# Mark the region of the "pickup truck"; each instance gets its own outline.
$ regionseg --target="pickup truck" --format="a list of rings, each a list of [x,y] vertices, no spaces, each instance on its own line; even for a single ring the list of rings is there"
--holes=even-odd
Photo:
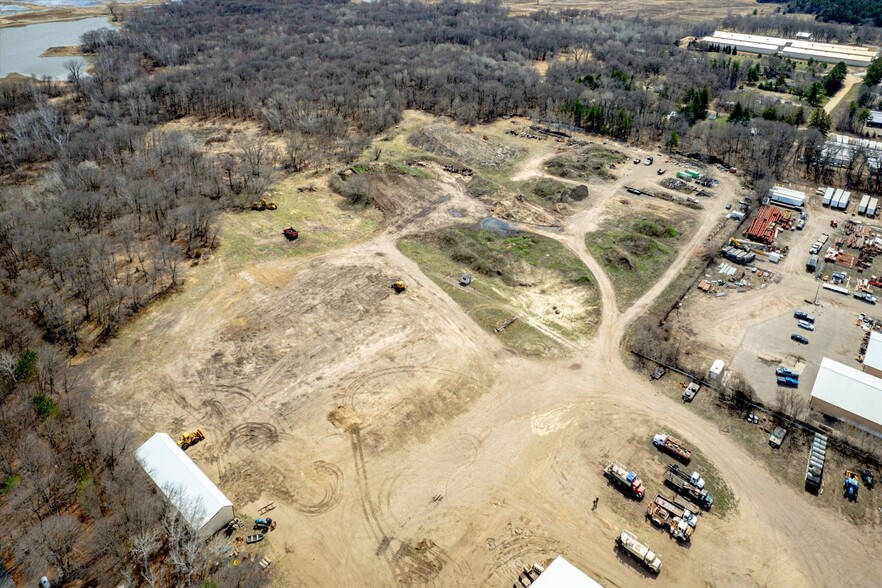
[[[800,375],[795,371],[788,369],[790,368],[778,367],[775,372],[777,377],[790,377],[798,379]]]
[[[658,557],[648,546],[643,544],[635,535],[624,529],[616,540],[616,545],[652,572],[658,574],[660,571],[662,563]]]
[[[868,303],[873,304],[877,303],[877,298],[873,295],[868,293],[860,292],[854,292],[853,296],[857,299],[862,300]]]
[[[799,380],[796,378],[788,376],[777,376],[776,381],[778,386],[783,387],[797,388],[799,385]]]
[[[634,472],[630,471],[623,465],[618,462],[613,462],[604,468],[604,474],[606,477],[639,500],[643,498],[645,493],[645,489],[642,482]]]
[[[694,502],[703,509],[708,510],[712,507],[713,501],[713,497],[704,489],[693,483],[692,478],[686,473],[676,464],[670,464],[664,478],[665,483],[682,495],[688,499]]]
[[[656,447],[669,453],[684,463],[688,463],[691,459],[691,450],[687,449],[681,441],[666,434],[658,434],[653,437],[653,443]]]

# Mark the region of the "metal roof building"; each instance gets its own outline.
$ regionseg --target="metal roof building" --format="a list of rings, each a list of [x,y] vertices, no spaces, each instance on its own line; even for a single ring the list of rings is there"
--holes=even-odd
[[[136,457],[144,469],[167,498],[183,516],[194,530],[205,535],[212,535],[233,520],[234,513],[232,503],[177,444],[165,433],[156,433],[136,451]]]
[[[841,61],[850,66],[861,67],[867,67],[876,56],[878,52],[876,48],[852,45],[844,45],[815,42],[808,40],[798,34],[796,39],[743,34],[727,31],[715,31],[713,35],[701,38],[702,42],[725,47],[732,47],[742,52],[762,54],[778,54],[795,59],[807,60],[812,59],[816,61],[836,64]]]
[[[557,556],[554,560],[536,580],[531,584],[531,588],[602,588],[604,587],[585,574],[561,556]]]
[[[818,374],[811,392],[810,405],[812,409],[861,429],[874,435],[882,437],[882,379],[824,357],[821,362]]]
[[[866,123],[869,127],[882,127],[882,111],[872,110],[874,111],[870,111],[870,115]]]
[[[870,338],[864,358],[862,366],[863,371],[874,376],[882,378],[882,333],[871,331]]]

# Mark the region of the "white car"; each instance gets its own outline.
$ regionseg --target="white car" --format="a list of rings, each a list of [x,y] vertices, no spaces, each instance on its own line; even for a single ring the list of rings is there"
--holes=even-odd
[[[814,331],[814,325],[807,321],[801,320],[797,322],[799,327],[810,331]]]

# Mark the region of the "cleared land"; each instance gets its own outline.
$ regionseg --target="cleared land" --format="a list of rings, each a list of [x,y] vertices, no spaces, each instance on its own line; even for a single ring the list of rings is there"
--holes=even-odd
[[[399,192],[383,171],[350,174],[379,181],[391,206],[381,219],[371,207],[355,206],[326,187],[327,176],[290,178],[292,190],[277,190],[278,211],[225,217],[224,243],[214,257],[191,269],[184,290],[152,307],[85,365],[104,394],[106,413],[143,434],[201,428],[208,438],[188,452],[247,517],[272,500],[278,527],[266,540],[279,584],[296,586],[386,585],[509,586],[523,567],[562,554],[605,586],[762,585],[859,585],[882,570],[874,551],[876,529],[852,523],[777,476],[758,456],[721,430],[721,423],[683,406],[623,363],[619,342],[629,323],[664,295],[720,223],[720,212],[709,207],[698,213],[674,262],[624,313],[618,310],[612,283],[586,246],[585,234],[599,229],[626,182],[652,179],[656,169],[633,165],[572,209],[558,230],[541,232],[561,249],[541,240],[522,252],[523,242],[500,239],[479,246],[534,268],[537,283],[568,284],[572,258],[560,269],[540,267],[566,247],[594,280],[563,302],[581,301],[595,288],[601,319],[586,334],[554,332],[569,343],[566,357],[533,358],[480,325],[439,278],[447,270],[417,263],[399,250],[445,232],[475,226],[488,216],[488,204],[466,193],[470,180],[426,161],[431,180],[402,173]],[[662,430],[680,436],[701,454],[697,462],[711,483],[732,488],[730,513],[704,515],[691,546],[680,547],[642,520],[646,505],[628,501],[602,478],[601,467],[615,458],[633,466],[654,491],[659,489],[666,458],[650,446],[648,435]],[[501,170],[485,172],[501,189],[542,176],[541,162],[569,146],[504,135],[512,125],[507,121],[470,131],[523,150]],[[662,576],[653,579],[613,549],[614,538],[624,526],[649,539],[664,561]],[[383,148],[378,164],[398,163],[427,155],[405,141],[412,130],[442,121],[410,112],[400,126],[373,146]],[[635,214],[677,210],[674,205],[648,198],[628,199]],[[279,231],[288,224],[306,228],[294,245],[284,241]],[[543,325],[549,302],[561,308],[554,296],[530,312]],[[464,264],[423,245],[458,274]],[[495,283],[504,281],[475,272],[477,290]],[[395,295],[389,285],[399,278],[408,284],[407,293]],[[315,193],[295,188],[315,181]],[[591,498],[600,497],[599,509],[591,511]],[[630,157],[648,155],[622,147]]]
[[[539,235],[517,231],[501,234],[491,231],[458,228],[445,230],[433,235],[407,238],[399,242],[399,249],[418,263],[421,270],[458,302],[475,322],[491,334],[513,316],[519,318],[498,335],[501,342],[529,355],[561,355],[571,350],[569,340],[578,340],[591,335],[599,323],[599,298],[593,277],[576,256],[556,241]],[[459,285],[460,277],[467,272],[474,272],[474,280],[467,286]]]
[[[592,146],[573,153],[557,156],[545,162],[544,170],[550,174],[563,178],[587,181],[596,178],[602,180],[609,180],[615,177],[610,171],[610,166],[624,163],[628,158],[620,152],[599,148]]]

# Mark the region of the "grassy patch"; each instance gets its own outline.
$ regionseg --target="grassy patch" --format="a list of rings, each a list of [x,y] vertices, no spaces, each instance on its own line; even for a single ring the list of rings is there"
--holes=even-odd
[[[592,334],[599,316],[599,301],[593,277],[575,255],[553,240],[529,233],[519,233],[503,236],[492,232],[470,229],[448,229],[434,234],[407,238],[398,243],[400,250],[419,264],[423,272],[441,286],[481,328],[498,336],[503,343],[524,354],[535,356],[559,356],[564,352],[561,343],[529,322],[538,321],[546,328],[566,337],[578,338]],[[565,300],[575,303],[576,308],[570,313],[545,317],[544,310],[552,308],[555,300]],[[466,271],[474,273],[476,277],[468,289],[455,285],[461,274]],[[499,334],[494,333],[495,326],[514,315],[521,317]],[[564,295],[551,298],[552,293]]]
[[[418,178],[431,180],[435,178],[431,173],[424,169],[417,167],[412,167],[400,162],[394,162],[387,164],[399,173],[410,175]]]
[[[474,175],[466,185],[466,191],[469,196],[479,199],[486,198],[494,198],[500,191],[500,185],[495,182],[480,175]]]
[[[604,267],[616,291],[618,301],[621,309],[627,308],[660,277],[677,256],[679,233],[671,222],[661,217],[650,215],[644,215],[621,219],[617,219],[612,223],[608,223],[598,231],[586,235],[587,248]]]
[[[547,173],[561,177],[588,181],[592,178],[607,180],[613,177],[609,170],[611,164],[618,164],[627,161],[627,157],[622,153],[594,146],[590,146],[580,151],[557,156],[547,161],[544,166]]]
[[[21,480],[20,476],[13,475],[6,478],[0,486],[0,496],[6,496],[19,484]]]

